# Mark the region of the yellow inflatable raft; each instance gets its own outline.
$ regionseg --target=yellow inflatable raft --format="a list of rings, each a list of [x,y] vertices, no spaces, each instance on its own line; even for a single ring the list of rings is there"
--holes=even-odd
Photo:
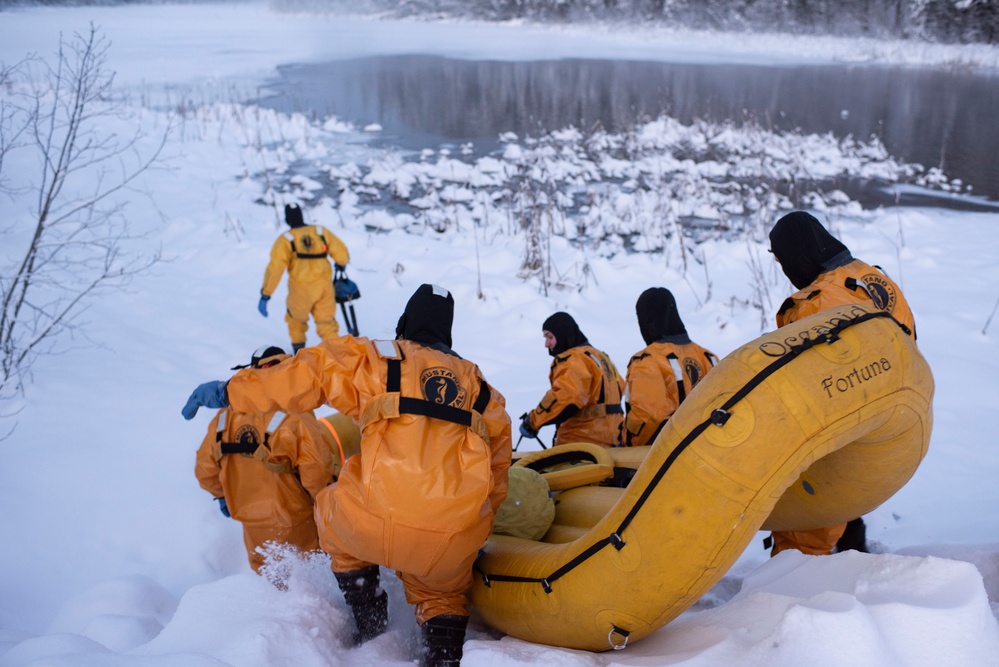
[[[483,621],[507,634],[533,642],[597,652],[622,647],[645,636],[677,617],[722,578],[760,529],[811,529],[851,520],[879,506],[909,480],[927,451],[931,428],[932,373],[914,343],[888,314],[858,305],[829,309],[750,342],[723,359],[689,396],[650,447],[603,450],[583,447],[575,455],[559,447],[534,456],[525,463],[545,473],[546,457],[580,457],[602,472],[587,471],[580,488],[567,488],[573,472],[552,471],[563,490],[557,494],[555,523],[540,542],[493,534],[477,564],[472,600]],[[614,473],[617,479],[635,473],[625,488],[591,484]]]
[[[333,456],[334,480],[338,478],[346,459],[360,451],[360,430],[358,424],[351,418],[340,413],[333,413],[324,417],[318,417],[319,422],[325,426],[328,435],[327,444]]]

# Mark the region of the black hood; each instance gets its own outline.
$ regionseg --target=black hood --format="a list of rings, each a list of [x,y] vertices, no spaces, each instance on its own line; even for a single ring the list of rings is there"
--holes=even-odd
[[[282,360],[289,357],[285,350],[277,346],[269,345],[265,345],[252,353],[250,363],[245,365],[239,365],[235,366],[230,370],[237,370],[247,368],[252,368],[257,369],[269,366]]]
[[[573,318],[567,313],[559,311],[555,313],[545,320],[542,327],[543,331],[548,331],[555,337],[556,345],[548,351],[551,356],[555,356],[573,347],[590,344]]]
[[[397,337],[430,346],[441,343],[450,348],[452,344],[451,332],[454,312],[454,299],[447,289],[434,285],[424,283],[411,296],[397,324],[396,333]]]
[[[285,222],[292,228],[297,228],[305,226],[303,214],[300,207],[296,205],[285,205]]]
[[[795,211],[780,218],[770,232],[769,237],[772,251],[783,271],[797,289],[803,289],[816,280],[821,273],[852,260],[846,246],[832,236],[815,217],[803,211]]]
[[[636,303],[636,312],[641,334],[647,345],[660,341],[667,337],[686,334],[686,330],[677,310],[675,299],[668,289],[661,287],[654,287],[646,290],[641,294]]]

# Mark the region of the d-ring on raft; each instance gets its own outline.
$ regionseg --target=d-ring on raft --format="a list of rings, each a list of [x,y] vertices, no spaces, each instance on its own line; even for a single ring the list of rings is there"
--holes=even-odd
[[[722,360],[685,400],[650,447],[608,449],[616,467],[637,469],[625,489],[591,484],[558,492],[555,523],[540,542],[492,534],[477,562],[472,601],[483,620],[503,633],[535,643],[601,652],[642,638],[676,618],[721,579],[760,530],[810,529],[852,520],[880,506],[910,479],[927,451],[931,431],[933,383],[931,371],[913,341],[887,313],[862,306],[842,306],[803,319],[742,346]]]

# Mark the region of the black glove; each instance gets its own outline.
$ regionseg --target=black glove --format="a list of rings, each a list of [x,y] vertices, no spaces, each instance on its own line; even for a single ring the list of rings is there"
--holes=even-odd
[[[219,504],[219,508],[222,514],[227,518],[231,518],[230,512],[229,512],[226,501],[224,497],[220,497],[216,499]]]

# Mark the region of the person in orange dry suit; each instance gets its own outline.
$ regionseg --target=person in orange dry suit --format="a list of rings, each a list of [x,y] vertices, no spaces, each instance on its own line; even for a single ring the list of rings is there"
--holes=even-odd
[[[857,303],[875,306],[891,314],[915,341],[916,333],[913,315],[899,287],[880,270],[852,257],[847,247],[831,235],[815,217],[803,211],[794,211],[780,218],[769,233],[771,250],[786,276],[798,290],[784,301],[776,316],[777,327],[781,327],[831,307]],[[866,528],[861,517],[850,522],[812,530],[794,531],[773,531],[771,556],[787,549],[796,549],[807,554],[819,555],[831,553],[834,547],[839,551],[850,549],[866,551]]]
[[[222,514],[242,522],[245,543],[251,567],[258,572],[264,563],[264,555],[257,550],[267,542],[287,543],[304,552],[319,550],[320,546],[313,511],[313,498],[333,480],[338,466],[334,466],[328,432],[310,412],[286,413],[277,409],[239,411],[233,407],[219,411],[209,425],[208,432],[197,453],[195,472],[201,487],[218,500]],[[258,350],[252,355],[250,367],[254,369],[266,368],[290,357],[281,348],[270,346]]]
[[[336,318],[336,303],[329,257],[340,267],[345,267],[349,261],[349,254],[344,242],[323,226],[305,226],[301,209],[297,206],[285,205],[285,219],[290,229],[275,240],[271,250],[269,263],[265,270],[258,310],[265,318],[268,314],[267,304],[286,269],[289,276],[285,319],[287,323],[294,353],[305,346],[310,313],[315,320],[317,333],[324,341],[339,336],[339,328]]]
[[[637,446],[652,444],[661,429],[693,388],[717,362],[717,357],[711,352],[691,341],[679,315],[673,295],[667,288],[655,287],[643,291],[636,303],[636,312],[641,334],[648,346],[630,358],[626,374],[624,437],[623,444]]]
[[[450,349],[454,300],[448,291],[425,283],[412,295],[397,326],[397,340],[377,341],[347,336],[304,349],[293,358],[265,371],[237,373],[229,382],[208,382],[195,389],[182,413],[191,419],[199,406],[230,405],[243,411],[311,410],[326,402],[361,423],[360,454],[348,457],[337,483],[318,495],[316,511],[322,547],[332,556],[332,569],[357,624],[356,642],[367,641],[387,628],[387,594],[379,588],[379,565],[395,569],[415,610],[423,638],[422,664],[428,667],[458,667],[469,615],[472,565],[493,526],[495,513],[506,496],[512,444],[504,397],[486,382],[477,366]]]
[[[532,411],[521,416],[520,434],[525,437],[536,438],[539,429],[549,424],[556,425],[555,445],[577,442],[594,443],[610,447],[620,443],[623,412],[621,401],[624,382],[608,355],[591,346],[573,318],[565,312],[556,312],[542,323],[545,345],[553,359],[549,375],[551,388]]]

